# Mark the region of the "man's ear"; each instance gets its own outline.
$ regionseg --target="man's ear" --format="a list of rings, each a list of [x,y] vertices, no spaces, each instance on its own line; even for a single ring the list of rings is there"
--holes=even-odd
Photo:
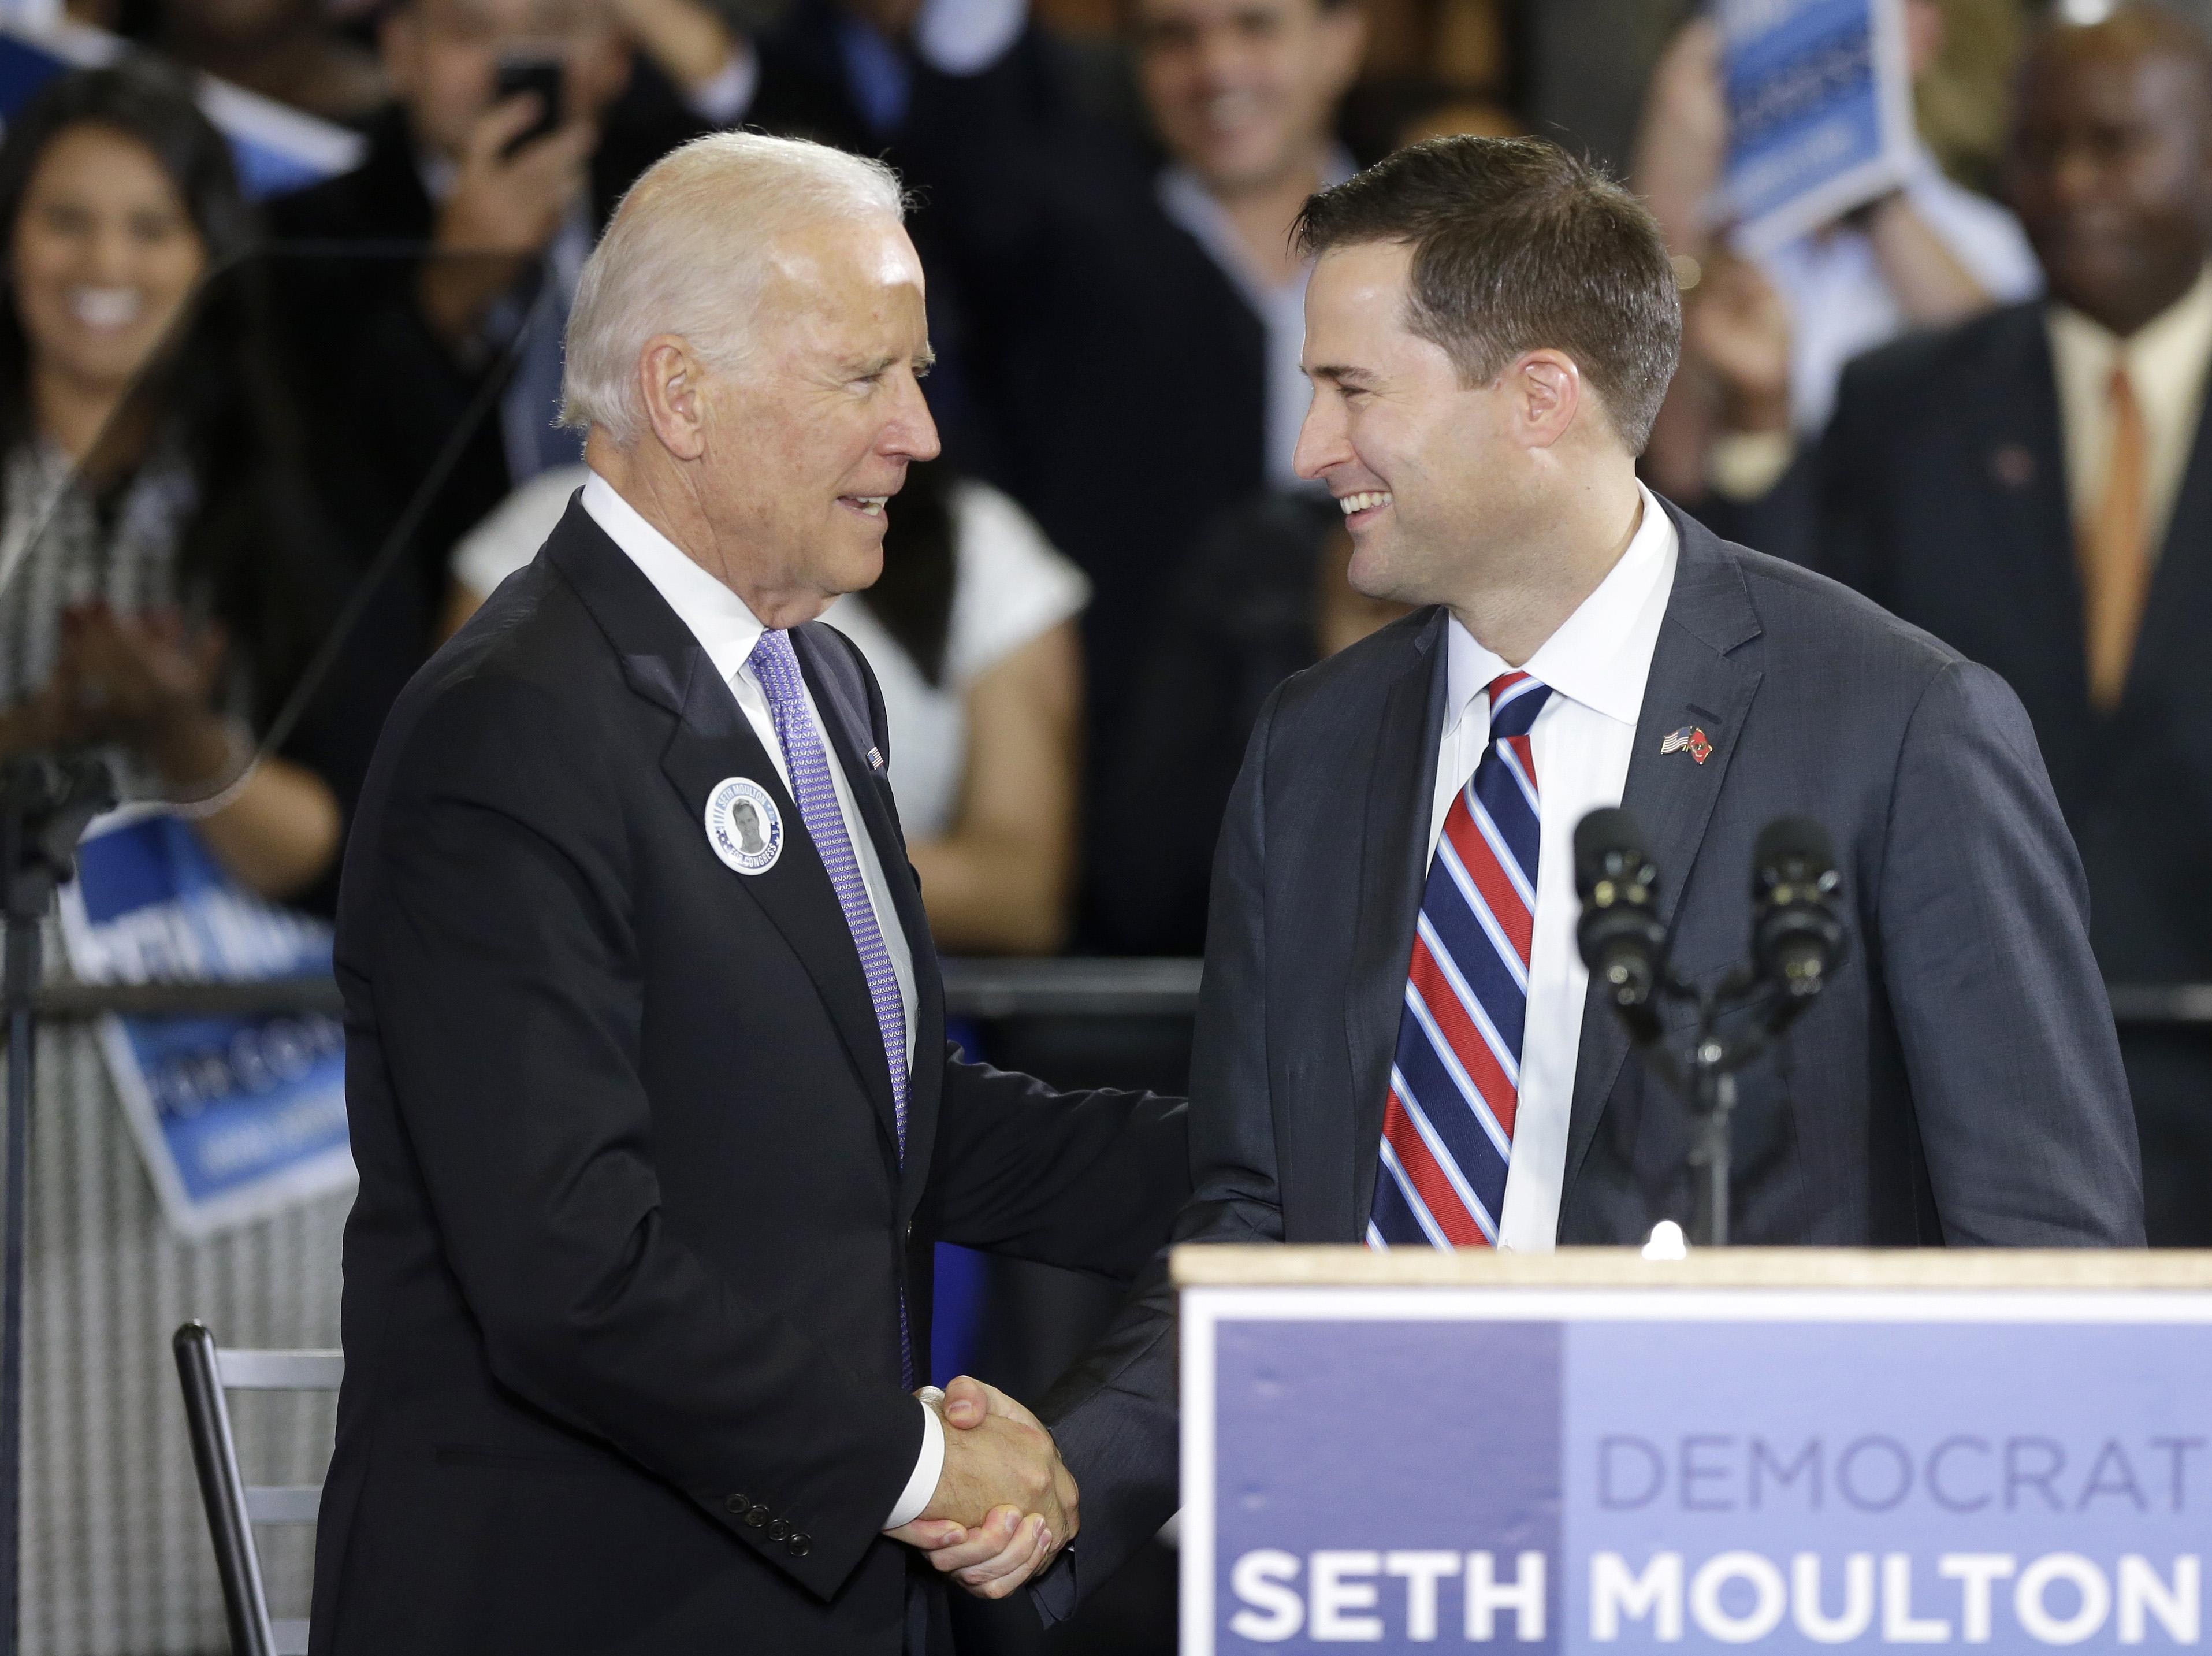
[[[1583,378],[1577,364],[1563,352],[1547,347],[1526,353],[1506,368],[1503,381],[1509,393],[1510,416],[1522,441],[1530,447],[1548,448],[1563,436],[1574,422],[1583,397]]]
[[[687,461],[700,459],[705,448],[704,368],[681,335],[662,334],[651,338],[641,350],[638,370],[641,393],[655,437],[674,459]]]

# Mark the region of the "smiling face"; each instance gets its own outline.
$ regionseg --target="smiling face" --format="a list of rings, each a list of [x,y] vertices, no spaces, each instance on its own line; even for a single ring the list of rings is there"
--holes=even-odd
[[[1488,386],[1467,387],[1445,350],[1406,326],[1412,247],[1403,243],[1367,242],[1331,249],[1319,258],[1308,289],[1304,368],[1313,381],[1313,399],[1296,451],[1297,473],[1325,483],[1343,509],[1354,544],[1348,574],[1353,588],[1371,597],[1412,605],[1450,601],[1487,547],[1512,539],[1537,508],[1527,450],[1513,440],[1505,375]]]
[[[887,503],[903,484],[908,463],[936,456],[939,440],[919,385],[930,363],[921,266],[904,229],[887,213],[828,220],[780,238],[741,363],[709,374],[702,392],[704,449],[696,469],[701,508],[727,562],[754,589],[805,596],[823,608],[834,596],[872,585],[880,573]]]
[[[2037,253],[2054,295],[2120,334],[2131,332],[2180,297],[2203,269],[2212,225],[2212,94],[2204,63],[2125,15],[2100,27],[2063,31],[2043,42],[2021,76],[2017,120],[2007,170],[2008,193]]]
[[[1335,110],[1358,70],[1364,38],[1359,12],[1352,3],[1323,6],[1319,0],[1135,0],[1136,37],[1143,93],[1155,125],[1167,149],[1217,192],[1231,192],[1279,181],[1292,167],[1309,167],[1326,137]]]
[[[206,247],[175,185],[153,153],[135,139],[106,126],[83,125],[64,130],[48,145],[30,177],[13,229],[12,266],[18,315],[35,370],[58,374],[89,393],[112,395],[126,389],[163,337],[209,262]]]

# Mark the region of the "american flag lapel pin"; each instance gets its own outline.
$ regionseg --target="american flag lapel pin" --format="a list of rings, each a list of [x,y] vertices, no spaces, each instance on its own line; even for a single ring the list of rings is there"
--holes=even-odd
[[[1699,766],[1705,763],[1712,750],[1712,744],[1702,728],[1695,726],[1686,726],[1663,738],[1661,750],[1662,756],[1686,750]]]
[[[866,750],[866,758],[872,771],[882,771],[884,768],[885,763],[878,750],[873,746]]]

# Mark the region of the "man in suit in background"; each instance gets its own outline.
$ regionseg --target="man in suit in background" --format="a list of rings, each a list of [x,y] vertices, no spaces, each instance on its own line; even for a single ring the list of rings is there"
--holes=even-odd
[[[2086,936],[2081,872],[2018,702],[1996,676],[1824,578],[1719,540],[1641,486],[1634,466],[1678,356],[1680,302],[1658,227],[1635,198],[1543,141],[1455,138],[1412,147],[1309,204],[1302,240],[1318,258],[1307,302],[1306,368],[1316,387],[1298,462],[1336,496],[1356,542],[1349,577],[1364,592],[1422,607],[1281,686],[1261,715],[1222,831],[1193,1071],[1193,1203],[1176,1229],[1186,1240],[1531,1248],[1642,1242],[1657,1220],[1688,1214],[1689,1111],[1628,1056],[1626,1033],[1577,957],[1571,835],[1586,812],[1623,804],[1648,831],[1679,972],[1711,986],[1745,955],[1753,843],[1776,816],[1805,813],[1833,836],[1854,948],[1790,1036],[1787,1072],[1771,1056],[1742,1075],[1735,1114],[1732,1238],[1749,1244],[2072,1245],[2142,1241],[2136,1148],[2111,1022]],[[1041,1409],[1086,1496],[1081,1549],[1037,1583],[1040,1607],[1062,1615],[1175,1507],[1173,1297],[1152,1290]]]
[[[2033,45],[2021,79],[2008,187],[2045,269],[2051,298],[1878,351],[1849,370],[1826,445],[1819,565],[2005,678],[2027,709],[2088,877],[2092,941],[2106,978],[2132,985],[2212,981],[2212,681],[2203,670],[2212,613],[2212,436],[2202,416],[2212,344],[2212,50],[2197,28],[2161,9],[2139,5],[2091,27],[2054,27]],[[2150,1239],[2178,1246],[2212,1245],[2212,1038],[2199,1032],[2130,1026],[2121,1041],[2141,1132]]]
[[[354,827],[336,953],[347,1003],[349,1118],[362,1184],[345,1241],[345,1381],[319,1534],[312,1647],[325,1653],[854,1652],[921,1656],[943,1623],[943,1592],[901,1541],[930,1543],[969,1586],[1048,1555],[1075,1532],[1077,1494],[1035,1418],[986,1387],[961,1384],[968,1429],[952,1433],[914,1389],[929,1340],[929,1258],[939,1238],[1126,1280],[1155,1252],[1189,1186],[1182,1106],[1126,1093],[1066,1095],[962,1060],[947,1044],[935,951],[895,814],[883,701],[859,651],[813,617],[879,573],[883,526],[909,465],[939,447],[917,380],[929,361],[921,274],[888,169],[814,144],[731,133],[696,140],[645,175],[583,271],[569,333],[566,393],[593,473],[533,566],[509,580],[410,686],[390,720]]]

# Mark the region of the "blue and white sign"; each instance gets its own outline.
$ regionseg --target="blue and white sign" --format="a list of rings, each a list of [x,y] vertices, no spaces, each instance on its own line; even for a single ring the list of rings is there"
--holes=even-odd
[[[1759,256],[1899,186],[1907,175],[1915,140],[1900,0],[1721,0],[1717,7],[1730,137],[1721,212],[1735,224],[1735,241],[1748,253]]]
[[[2212,1549],[2212,1293],[1327,1288],[1192,1288],[1183,1293],[1182,1649],[1187,1656],[1358,1643],[1384,1651],[1492,1644],[1534,1652],[1749,1648],[1776,1652],[1952,1644],[2007,1651],[2195,1648],[2203,1642],[2203,1555]]]
[[[349,1185],[354,1178],[343,1094],[343,1027],[326,1014],[308,1012],[204,1018],[104,1017],[100,1028],[112,1079],[168,1220],[184,1235],[198,1236]],[[96,822],[78,849],[78,878],[61,892],[61,927],[70,964],[80,979],[103,983],[245,980],[329,973],[332,943],[329,927],[245,892],[222,870],[187,823],[165,813],[132,808]]]

